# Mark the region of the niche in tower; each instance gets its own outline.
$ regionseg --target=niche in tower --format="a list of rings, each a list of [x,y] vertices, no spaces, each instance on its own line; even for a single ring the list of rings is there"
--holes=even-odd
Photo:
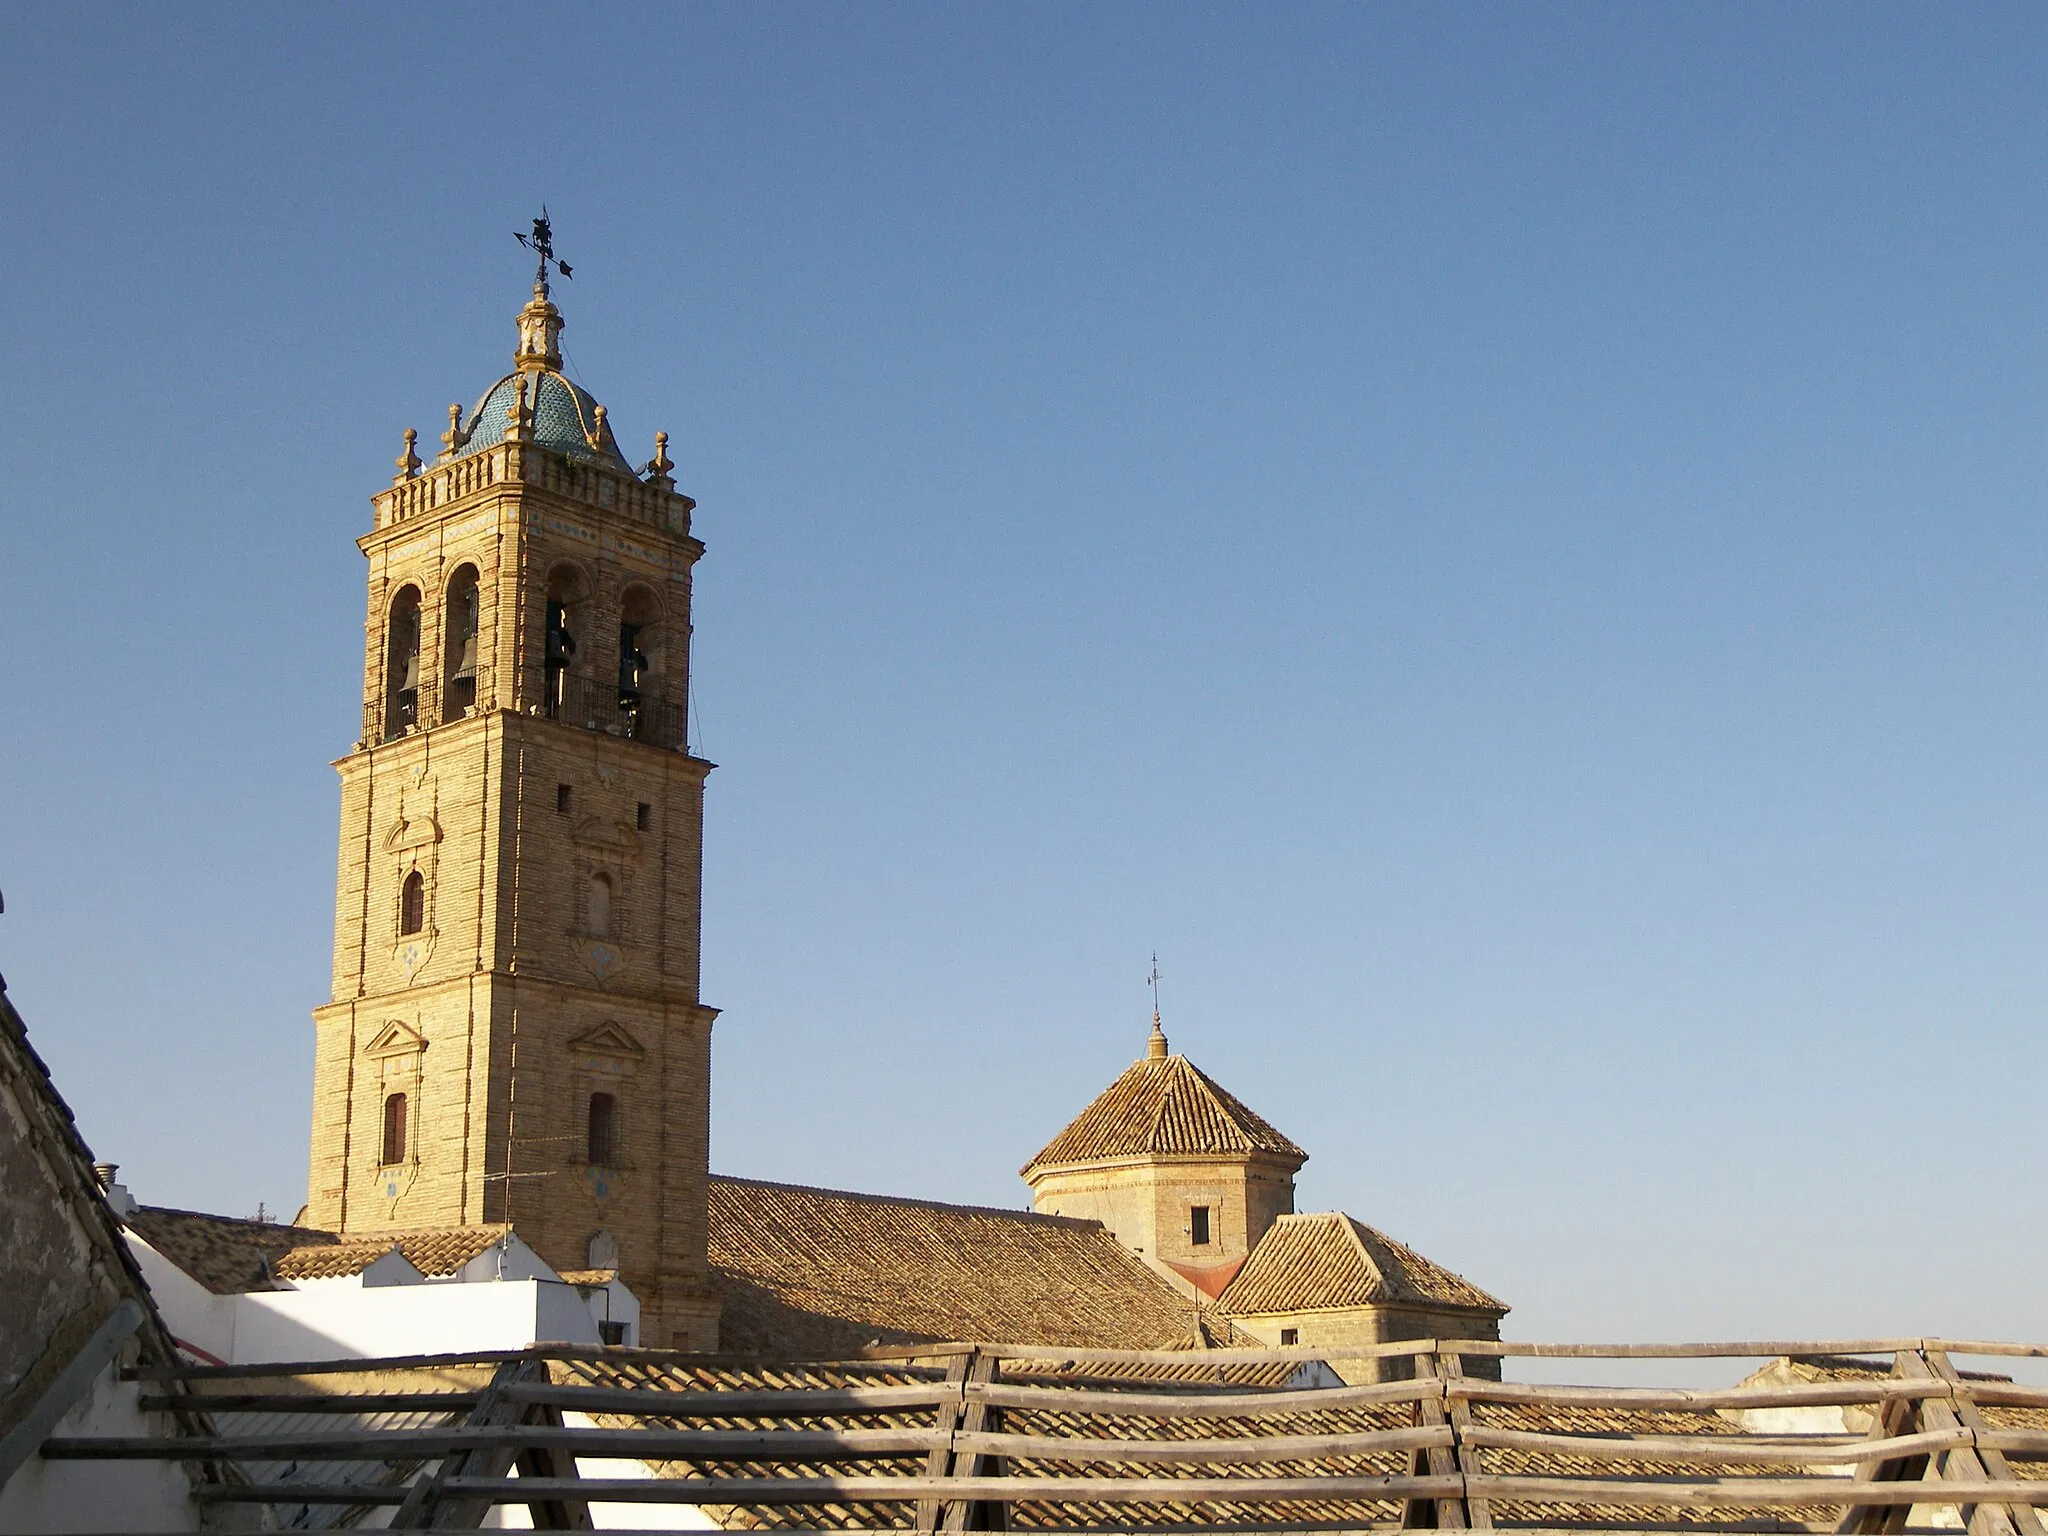
[[[402,587],[390,605],[387,627],[387,664],[385,698],[385,735],[387,740],[403,735],[418,724],[419,657],[421,632],[420,591],[410,584]]]
[[[650,735],[659,693],[661,611],[658,598],[649,587],[638,583],[626,586],[621,595],[617,683],[619,720],[624,736],[643,740]]]
[[[575,565],[561,564],[550,571],[546,592],[544,636],[544,710],[550,718],[569,718],[585,712],[575,668],[579,634],[584,630],[591,584],[583,572]]]
[[[442,709],[443,722],[457,721],[474,712],[477,702],[477,660],[480,607],[479,575],[474,565],[464,564],[455,573],[448,584],[445,607]]]

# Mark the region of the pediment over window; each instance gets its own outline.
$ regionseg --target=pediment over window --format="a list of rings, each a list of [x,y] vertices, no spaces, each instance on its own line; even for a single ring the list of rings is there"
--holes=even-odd
[[[373,1057],[386,1057],[422,1053],[427,1047],[427,1042],[414,1030],[399,1020],[392,1020],[387,1022],[364,1049],[364,1054]]]
[[[619,1059],[636,1061],[646,1056],[645,1048],[627,1031],[614,1021],[606,1021],[598,1027],[572,1039],[568,1044],[569,1050],[584,1055],[608,1056]]]
[[[621,852],[637,852],[640,845],[639,833],[631,822],[608,819],[600,815],[589,815],[577,820],[572,829],[572,839],[583,845]]]
[[[420,812],[408,818],[404,817],[394,824],[383,842],[386,853],[396,853],[433,844],[441,839],[441,830],[435,818],[430,813]]]

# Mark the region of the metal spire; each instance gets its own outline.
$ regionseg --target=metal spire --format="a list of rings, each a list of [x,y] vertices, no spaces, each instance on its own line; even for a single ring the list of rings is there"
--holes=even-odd
[[[1152,956],[1152,963],[1148,980],[1153,996],[1152,1030],[1147,1045],[1147,1058],[1155,1060],[1165,1059],[1169,1054],[1167,1041],[1163,1031],[1159,1000],[1159,973],[1156,950]]]

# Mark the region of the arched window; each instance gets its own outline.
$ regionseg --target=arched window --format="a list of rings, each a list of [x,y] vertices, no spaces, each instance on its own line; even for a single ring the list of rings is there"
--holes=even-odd
[[[395,596],[390,607],[387,628],[386,710],[385,735],[388,740],[404,734],[419,723],[418,706],[420,632],[420,595],[418,589],[408,584]]]
[[[583,626],[584,608],[590,585],[580,570],[573,565],[560,565],[549,573],[545,602],[544,641],[544,710],[550,718],[578,715],[583,703],[576,695],[574,672],[578,635]]]
[[[415,869],[405,876],[401,890],[399,930],[402,936],[421,932],[424,926],[425,893],[423,875]]]
[[[622,592],[617,686],[619,718],[623,733],[630,738],[645,738],[653,717],[651,706],[657,699],[661,656],[661,616],[658,600],[648,587],[634,583]]]
[[[587,930],[591,937],[605,938],[611,935],[613,890],[610,876],[601,873],[593,876],[590,882],[587,911]]]
[[[476,567],[465,564],[459,568],[449,583],[445,608],[442,713],[444,723],[462,719],[474,709],[477,702],[477,661],[480,597]]]
[[[608,1167],[616,1164],[616,1106],[614,1097],[611,1093],[595,1092],[589,1098],[587,1130],[587,1162],[593,1166]]]
[[[405,1162],[407,1155],[408,1113],[407,1096],[403,1093],[393,1093],[386,1096],[383,1107],[382,1165],[393,1165]]]

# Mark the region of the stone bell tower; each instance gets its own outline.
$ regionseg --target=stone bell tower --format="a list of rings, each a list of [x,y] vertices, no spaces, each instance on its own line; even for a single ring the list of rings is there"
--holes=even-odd
[[[374,529],[357,542],[369,561],[362,738],[339,764],[342,799],[332,1001],[314,1012],[317,1042],[308,1222],[350,1234],[508,1221],[557,1270],[616,1268],[643,1303],[641,1344],[715,1348],[718,1304],[707,1280],[706,1227],[711,1010],[699,1001],[703,786],[712,765],[690,754],[686,737],[693,567],[703,552],[659,433],[653,460],[638,471],[621,455],[602,405],[560,372],[560,314],[549,298],[545,225],[535,226],[542,270],[519,320],[515,365],[466,417],[453,406],[442,453],[424,465],[409,430],[393,484],[373,497]]]

